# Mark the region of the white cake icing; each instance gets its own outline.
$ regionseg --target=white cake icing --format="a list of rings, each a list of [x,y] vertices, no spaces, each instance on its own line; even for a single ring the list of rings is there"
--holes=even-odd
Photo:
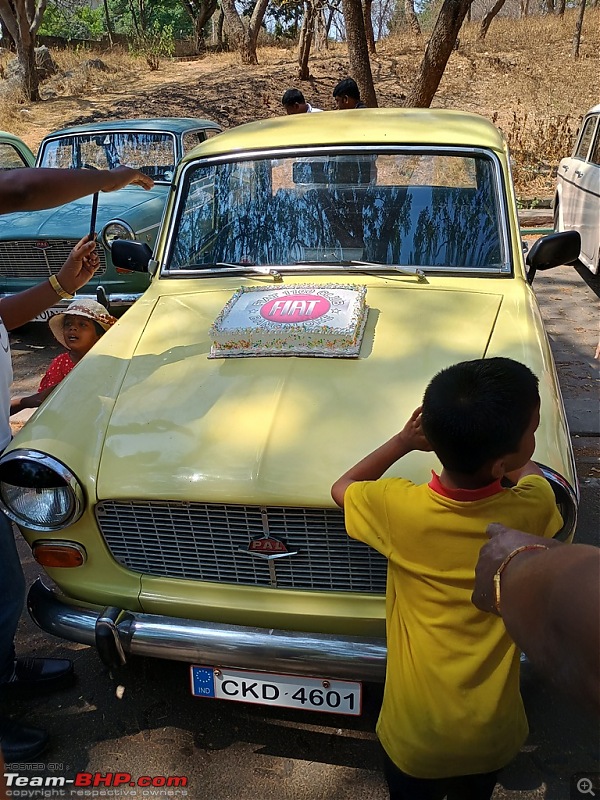
[[[210,328],[209,335],[212,340],[210,357],[272,355],[304,355],[338,357],[358,356],[367,317],[368,309],[365,303],[366,287],[341,284],[304,284],[287,287],[266,288],[262,287],[242,287],[231,297]]]

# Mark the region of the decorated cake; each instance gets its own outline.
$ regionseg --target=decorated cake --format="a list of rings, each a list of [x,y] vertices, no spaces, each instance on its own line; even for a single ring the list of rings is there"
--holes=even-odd
[[[365,301],[367,287],[338,284],[313,285],[303,284],[285,288],[243,287],[236,291],[217,317],[209,332],[212,343],[210,357],[288,355],[304,355],[334,357],[350,357],[358,355],[360,348],[368,311]]]

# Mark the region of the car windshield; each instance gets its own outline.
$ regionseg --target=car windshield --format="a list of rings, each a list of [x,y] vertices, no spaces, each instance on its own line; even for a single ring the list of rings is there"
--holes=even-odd
[[[183,271],[269,266],[311,270],[335,266],[358,269],[408,267],[460,272],[470,271],[509,272],[504,218],[495,159],[484,152],[370,152],[321,152],[317,155],[295,152],[293,156],[227,161],[201,162],[190,166],[185,174],[175,226],[170,235],[170,251],[166,264],[167,275]]]
[[[157,181],[172,182],[176,160],[174,135],[167,133],[136,131],[105,131],[66,136],[44,142],[39,163],[39,167],[108,169],[123,165],[139,169]]]

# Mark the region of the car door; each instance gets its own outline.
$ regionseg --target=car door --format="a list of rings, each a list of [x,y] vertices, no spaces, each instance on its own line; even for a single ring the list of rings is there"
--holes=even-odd
[[[598,114],[592,114],[585,119],[575,148],[572,157],[561,162],[559,169],[559,177],[562,183],[562,189],[561,200],[563,225],[564,229],[578,230],[584,238],[583,223],[585,210],[584,199],[586,193],[584,190],[590,180],[588,173],[588,157],[598,124]]]
[[[600,121],[596,125],[595,134],[587,161],[579,169],[584,173],[580,183],[580,188],[582,205],[580,234],[582,242],[581,247],[581,260],[595,273],[598,269],[598,261],[600,246]],[[600,115],[596,118],[600,120]]]

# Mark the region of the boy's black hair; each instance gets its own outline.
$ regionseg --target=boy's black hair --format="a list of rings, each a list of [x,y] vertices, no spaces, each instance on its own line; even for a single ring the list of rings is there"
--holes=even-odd
[[[303,93],[299,90],[295,88],[287,89],[283,95],[282,100],[282,105],[285,106],[298,104],[302,104],[306,102]]]
[[[355,80],[349,77],[340,81],[335,87],[333,91],[333,97],[342,96],[346,95],[356,100],[360,100],[360,93],[359,88]]]
[[[444,467],[450,471],[465,474],[475,474],[487,462],[517,451],[521,440],[539,403],[538,379],[527,366],[508,358],[497,357],[462,362],[442,370],[429,383],[423,398],[422,423],[424,433]]]

